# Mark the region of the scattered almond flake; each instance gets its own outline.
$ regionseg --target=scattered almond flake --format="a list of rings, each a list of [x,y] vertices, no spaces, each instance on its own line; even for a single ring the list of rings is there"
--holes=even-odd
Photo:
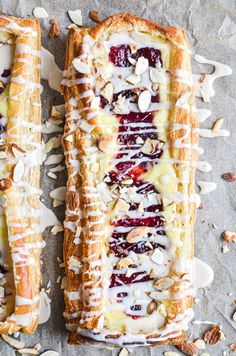
[[[158,83],[158,81],[160,77],[160,71],[156,68],[151,68],[149,73],[151,81],[154,83]]]
[[[38,344],[35,344],[34,348],[39,351],[42,347],[40,343],[36,343]]]
[[[140,75],[142,74],[148,69],[149,65],[148,59],[144,58],[146,57],[141,56],[141,58],[140,56],[136,62],[135,67],[135,73],[136,75]]]
[[[53,154],[49,155],[47,159],[44,163],[46,165],[52,165],[61,163],[64,157],[64,155],[62,154]]]
[[[130,57],[129,56],[128,60],[134,67],[136,64],[136,60],[134,58]]]
[[[52,106],[51,111],[51,117],[55,119],[61,119],[62,115],[63,117],[65,113],[65,106],[63,103],[62,105]]]
[[[19,159],[19,160],[15,166],[14,168],[13,177],[13,181],[17,183],[18,182],[21,180],[24,175],[25,169],[23,160]]]
[[[61,289],[63,290],[67,288],[67,278],[68,277],[64,276],[61,281]]]
[[[143,146],[142,147],[141,151],[146,154],[151,155],[157,152],[158,148],[158,141],[156,140],[152,140],[149,138],[147,138]]]
[[[149,107],[151,103],[151,94],[149,90],[145,90],[143,91],[142,91],[138,98],[138,106],[141,112],[144,113],[146,112]]]
[[[149,233],[149,227],[143,226],[139,226],[141,227],[134,228],[130,231],[126,237],[127,242],[131,243],[135,243],[138,242]]]
[[[63,201],[62,201],[55,199],[54,199],[52,203],[52,207],[54,207],[55,208],[64,204]]]
[[[54,225],[52,229],[51,230],[51,234],[54,235],[55,235],[60,232],[63,232],[63,226],[61,225]]]
[[[205,341],[202,339],[199,338],[195,340],[194,343],[198,348],[200,350],[204,350],[206,347]]]
[[[49,171],[48,173],[47,171],[47,176],[55,180],[57,179],[57,175]]]
[[[20,332],[19,331],[14,333],[13,334],[14,338],[18,338],[20,336]]]
[[[129,278],[133,273],[133,270],[131,268],[127,268],[127,270],[125,276]]]
[[[118,211],[128,211],[130,206],[126,201],[120,198],[119,198],[116,203],[115,205],[115,209]]]
[[[236,311],[235,311],[232,316],[232,318],[236,323]]]
[[[59,356],[61,355],[57,352],[53,350],[49,350],[45,352],[44,351],[41,355],[40,353],[40,356]]]
[[[58,285],[61,281],[62,276],[60,274],[57,278],[56,283],[58,283]]]
[[[12,152],[15,157],[19,159],[25,154],[25,150],[20,147],[20,146],[16,144],[12,144]]]
[[[161,291],[167,290],[168,289],[172,287],[174,283],[173,279],[169,277],[164,277],[162,278],[161,278],[157,280],[153,283],[153,287],[158,290]]]
[[[11,346],[19,350],[19,349],[23,349],[25,347],[25,343],[24,343],[13,338],[8,335],[4,334],[1,335],[1,336],[3,340]]]
[[[89,133],[93,130],[95,126],[91,125],[87,122],[83,120],[79,125],[80,129],[84,132]]]
[[[152,254],[151,256],[151,260],[156,263],[160,265],[163,263],[164,259],[163,252],[158,248],[156,248]]]
[[[232,182],[236,181],[236,174],[232,172],[227,172],[229,173],[224,173],[222,176],[222,178],[228,182]]]
[[[153,91],[157,91],[159,87],[159,84],[157,83],[153,83],[152,85],[152,89]]]
[[[82,19],[81,10],[78,9],[73,11],[71,10],[69,10],[68,13],[69,16],[73,23],[74,23],[79,26],[82,26]]]
[[[74,58],[72,62],[72,63],[74,67],[79,73],[86,74],[90,74],[91,70],[90,66],[79,58]]]
[[[230,346],[230,351],[232,352],[236,352],[236,343],[232,343]]]
[[[49,195],[52,199],[56,199],[61,201],[65,201],[66,194],[67,190],[67,187],[66,186],[62,186],[62,187],[57,188],[53,190],[49,193]]]
[[[121,269],[125,267],[129,267],[128,266],[133,264],[133,260],[131,258],[127,257],[123,258],[122,257],[116,265],[116,268],[119,269]]]
[[[107,100],[109,104],[111,104],[113,99],[113,89],[114,91],[113,84],[111,82],[107,82],[100,92],[101,95]]]
[[[224,120],[223,118],[219,118],[213,125],[211,131],[214,133],[218,132],[222,125],[224,121]]]
[[[69,142],[73,142],[73,135],[71,134],[67,136],[66,135],[65,140]]]
[[[127,76],[125,80],[131,84],[136,85],[141,81],[141,77],[137,75],[133,74],[129,75],[128,78]]]
[[[136,142],[138,144],[143,144],[144,142],[144,141],[141,137],[137,137]]]
[[[17,352],[21,354],[36,355],[40,354],[39,353],[39,351],[33,348],[24,348],[17,351]]]
[[[32,12],[33,12],[34,17],[39,18],[48,18],[49,16],[46,10],[42,7],[35,7]]]
[[[101,22],[101,20],[99,16],[99,11],[97,10],[93,10],[89,11],[89,16],[91,20],[97,23]]]
[[[224,241],[229,243],[236,242],[236,232],[226,231],[228,230],[224,231],[223,236]]]
[[[168,351],[166,352],[164,352],[164,356],[180,356],[180,354],[176,352]]]
[[[215,344],[220,340],[221,334],[220,330],[220,326],[217,324],[212,328],[207,331],[204,335],[204,340],[206,344]]]
[[[60,37],[61,30],[59,26],[58,21],[56,19],[52,18],[50,21],[51,27],[49,33],[49,37],[52,38],[56,38]]]
[[[176,102],[175,107],[180,108],[184,105],[188,103],[189,100],[192,95],[192,92],[190,91],[186,91],[184,92],[183,92],[179,98],[178,98]]]
[[[156,309],[157,311],[158,303],[158,302],[154,300],[153,300],[148,304],[147,308],[147,312],[149,315],[152,314]]]
[[[152,278],[156,278],[157,276],[157,271],[153,268],[152,268],[149,275],[151,279]]]
[[[202,73],[198,80],[199,83],[201,84],[204,80],[206,77],[206,73]]]
[[[200,299],[201,298],[194,298],[194,303],[197,304],[199,303]]]
[[[64,170],[65,170],[65,166],[64,166],[60,164],[60,165],[55,166],[57,167],[50,168],[50,172],[56,173],[54,172],[60,172]]]
[[[222,253],[225,254],[229,252],[230,250],[228,246],[227,245],[223,245],[222,248]]]
[[[69,266],[72,267],[79,267],[79,269],[82,265],[81,261],[75,256],[70,256],[68,263]]]
[[[119,356],[128,356],[129,354],[128,350],[126,348],[122,348],[120,352],[119,351]]]
[[[180,351],[185,355],[189,356],[193,356],[197,355],[198,351],[198,348],[196,344],[192,342],[188,341],[184,341],[179,345],[177,346]]]
[[[63,136],[59,135],[57,136],[55,136],[48,140],[44,147],[43,152],[45,153],[49,153],[52,149],[60,147],[61,143],[61,137]]]

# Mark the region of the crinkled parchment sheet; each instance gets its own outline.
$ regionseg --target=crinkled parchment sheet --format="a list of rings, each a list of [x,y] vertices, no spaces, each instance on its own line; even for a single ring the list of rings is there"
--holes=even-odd
[[[78,8],[82,11],[84,25],[94,25],[88,16],[89,10],[96,9],[100,11],[101,18],[120,12],[130,12],[135,15],[149,18],[164,25],[173,25],[182,27],[186,29],[194,53],[200,54],[210,59],[214,59],[230,65],[233,70],[233,76],[218,79],[215,83],[216,94],[209,103],[198,102],[198,106],[212,110],[212,115],[202,126],[210,128],[213,122],[220,117],[225,118],[224,127],[231,132],[231,136],[226,138],[201,139],[201,145],[206,150],[201,159],[209,161],[213,166],[213,170],[206,174],[198,174],[199,179],[217,182],[218,189],[212,193],[202,197],[204,209],[198,211],[195,238],[196,255],[211,265],[215,273],[215,279],[211,286],[198,292],[199,302],[195,307],[195,319],[200,320],[209,320],[221,324],[226,337],[226,341],[219,341],[217,345],[208,347],[207,352],[212,356],[222,355],[223,351],[228,349],[228,345],[236,341],[236,323],[232,319],[232,313],[236,307],[232,306],[232,302],[236,297],[236,246],[230,246],[230,251],[226,254],[222,254],[222,246],[221,233],[226,229],[234,231],[236,219],[236,183],[228,183],[222,180],[221,174],[228,171],[236,171],[236,126],[235,122],[236,104],[236,43],[236,2],[232,0],[149,0],[101,0],[52,0],[48,1],[32,0],[0,0],[0,11],[9,15],[26,17],[32,15],[32,9],[36,6],[41,6],[45,8],[50,16],[57,19],[62,30],[61,38],[57,39],[48,39],[49,19],[41,19],[43,45],[54,54],[58,65],[63,68],[67,27],[70,23],[66,10],[74,10]],[[43,265],[44,286],[50,279],[51,283],[52,314],[50,320],[46,324],[39,326],[34,336],[21,335],[21,339],[31,346],[40,341],[43,350],[54,349],[64,356],[84,355],[85,351],[88,355],[116,355],[119,350],[114,350],[90,348],[67,346],[67,335],[62,314],[64,309],[63,294],[55,280],[62,271],[58,266],[57,256],[62,256],[62,234],[53,237],[46,231],[45,236],[47,245],[43,253]],[[42,96],[43,106],[43,120],[47,119],[52,103],[60,104],[64,101],[57,93],[50,89],[44,80],[44,88]],[[48,194],[52,188],[65,184],[65,177],[62,173],[64,182],[48,179],[43,171],[43,182],[44,199],[47,206],[52,205]],[[171,350],[170,346],[147,348],[133,351],[133,355],[162,355],[164,351]],[[193,338],[199,336],[208,327],[204,325],[190,325],[189,331]],[[0,355],[15,355],[14,350],[1,341],[0,346]],[[204,67],[193,63],[195,73],[201,73],[205,70],[212,71],[211,67]],[[62,219],[64,206],[56,208],[57,215]],[[216,223],[217,229],[212,228],[212,223]]]

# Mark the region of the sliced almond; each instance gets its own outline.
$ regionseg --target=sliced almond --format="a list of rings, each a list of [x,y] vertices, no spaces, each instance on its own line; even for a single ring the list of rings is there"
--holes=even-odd
[[[25,150],[18,145],[13,143],[12,146],[12,152],[15,157],[16,158],[20,159],[25,154]]]
[[[165,291],[154,291],[149,294],[149,297],[152,299],[159,301],[168,300],[170,297],[169,291],[167,290],[163,290]]]
[[[65,166],[64,166],[60,164],[55,167],[51,168],[50,167],[50,172],[60,172],[64,170],[65,170]]]
[[[133,66],[135,66],[137,61],[135,59],[131,57],[129,57],[128,60]]]
[[[102,89],[100,93],[108,102],[110,104],[112,103],[113,97],[113,84],[111,82],[107,82],[103,88]]]
[[[104,46],[101,42],[97,41],[94,45],[92,49],[93,53],[96,58],[102,58],[107,60],[108,58],[107,54],[106,49]]]
[[[117,211],[121,211],[125,212],[129,210],[130,206],[126,201],[120,198],[119,198],[116,203],[115,206],[115,210]]]
[[[151,256],[151,260],[156,263],[160,265],[163,263],[164,259],[163,252],[158,248],[156,248],[152,254]]]
[[[168,289],[172,287],[174,283],[173,279],[169,277],[165,277],[161,278],[157,280],[153,283],[154,288],[160,291],[163,291]]]
[[[53,199],[53,201],[52,205],[54,208],[60,206],[64,204],[63,201],[57,200],[58,199]]]
[[[80,268],[82,265],[81,261],[76,257],[75,256],[71,256],[69,259],[68,264],[70,267],[76,267]]]
[[[213,125],[211,131],[214,133],[218,132],[220,129],[224,121],[224,119],[222,118],[218,119]]]
[[[62,154],[51,154],[51,156],[50,154],[44,163],[46,165],[52,165],[61,163],[64,158],[64,155]]]
[[[135,69],[135,73],[136,75],[140,75],[142,74],[148,69],[149,65],[148,59],[146,59],[146,58],[142,56],[141,58],[140,56],[136,62]]]
[[[138,104],[139,110],[143,113],[145,113],[148,109],[151,103],[151,94],[149,90],[145,90],[143,91],[142,91],[138,98]]]
[[[200,350],[204,350],[206,347],[205,341],[202,339],[199,338],[195,340],[194,343],[198,348]]]
[[[22,348],[24,349],[19,349],[17,352],[21,354],[36,355],[40,354],[39,353],[39,351],[37,349],[33,348]]]
[[[100,137],[98,141],[98,147],[100,151],[107,153],[112,152],[115,146],[116,139],[115,135],[106,134],[101,136]]]
[[[150,275],[149,273],[150,278],[156,278],[158,274],[157,273],[157,272],[153,267],[150,271]]]
[[[59,353],[53,350],[49,350],[47,351],[42,353],[40,356],[59,356]]]
[[[131,230],[126,237],[127,242],[131,243],[135,243],[139,241],[145,236],[147,236],[148,232],[150,231],[149,227],[143,226],[139,227],[138,227]]]
[[[117,269],[121,269],[133,264],[133,260],[131,258],[127,257],[121,259],[120,260],[117,264],[116,267]]]
[[[55,180],[57,179],[57,175],[56,174],[49,171],[48,173],[47,171],[47,176]]]
[[[25,343],[19,341],[14,338],[10,337],[9,335],[3,334],[1,336],[4,341],[13,347],[19,350],[19,349],[23,349],[25,347]]]
[[[141,149],[141,151],[145,154],[151,155],[156,153],[159,148],[158,147],[158,141],[156,140],[152,140],[149,138],[147,138],[144,144]]]
[[[68,277],[64,276],[61,281],[61,286],[59,287],[63,290],[66,289],[68,285],[67,278]]]
[[[82,19],[81,10],[78,9],[73,11],[72,10],[68,11],[68,14],[73,23],[74,23],[79,26],[82,26]]]
[[[73,140],[73,135],[71,134],[65,137],[65,141],[71,142],[72,144]]]
[[[62,231],[64,230],[62,225],[54,225],[52,229],[51,230],[51,234],[54,235],[55,235],[60,232],[64,232]]]
[[[157,310],[159,303],[157,301],[153,300],[152,300],[147,307],[147,313],[150,315],[151,314],[156,310]]]
[[[13,175],[13,181],[17,183],[18,182],[23,178],[25,171],[24,163],[23,160],[19,159],[19,160],[15,166],[14,168]]]
[[[119,356],[128,356],[129,354],[128,350],[126,348],[122,348],[120,352],[119,351]]]
[[[160,76],[160,71],[156,68],[151,68],[149,73],[151,81],[154,83],[158,83]]]
[[[51,198],[56,199],[61,201],[65,201],[66,196],[67,188],[66,186],[62,186],[62,187],[57,188],[51,191],[49,194]]]
[[[60,119],[61,117],[61,112],[58,110],[57,110],[56,106],[52,106],[51,113],[51,117],[55,119]]]
[[[48,18],[49,16],[46,10],[42,7],[35,7],[32,12],[33,12],[34,17],[39,18]]]
[[[126,81],[130,83],[131,84],[136,85],[141,81],[141,77],[137,75],[133,74],[132,74],[126,78]]]
[[[85,74],[89,74],[91,73],[91,69],[89,65],[81,60],[80,58],[74,58],[72,62],[73,65],[76,70],[80,73]]]

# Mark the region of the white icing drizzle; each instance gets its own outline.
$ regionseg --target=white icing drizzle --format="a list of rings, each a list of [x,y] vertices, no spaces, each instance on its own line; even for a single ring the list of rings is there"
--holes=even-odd
[[[224,76],[228,76],[232,74],[232,70],[229,66],[216,61],[209,60],[205,58],[202,56],[195,54],[194,57],[195,61],[202,64],[209,64],[213,66],[214,66],[214,72],[210,74],[206,74],[205,78],[200,82],[201,75],[199,75],[193,74],[193,78],[195,91],[195,96],[203,98],[204,102],[209,102],[211,97],[215,96],[215,92],[213,88],[213,84],[216,79]]]

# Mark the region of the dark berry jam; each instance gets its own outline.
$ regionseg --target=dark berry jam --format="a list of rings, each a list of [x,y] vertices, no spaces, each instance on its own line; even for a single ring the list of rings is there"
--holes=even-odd
[[[11,74],[11,70],[9,69],[4,69],[4,70],[1,75],[1,77],[6,78],[10,76]]]
[[[134,305],[129,308],[133,311],[140,311],[141,309],[141,305]]]
[[[110,288],[124,285],[149,281],[150,279],[149,275],[146,274],[146,272],[135,272],[137,273],[133,273],[132,275],[128,277],[124,274],[119,273],[115,274],[112,274],[111,279],[110,286],[109,286]]]
[[[147,47],[141,48],[138,49],[135,53],[131,54],[131,49],[129,45],[121,45],[117,46],[112,46],[110,49],[109,55],[109,59],[115,66],[122,67],[127,67],[131,66],[131,64],[128,59],[130,57],[136,60],[140,57],[144,57],[144,58],[148,59],[149,63],[149,66],[154,67],[155,67],[158,62],[160,62],[162,66],[161,52],[157,49]]]

